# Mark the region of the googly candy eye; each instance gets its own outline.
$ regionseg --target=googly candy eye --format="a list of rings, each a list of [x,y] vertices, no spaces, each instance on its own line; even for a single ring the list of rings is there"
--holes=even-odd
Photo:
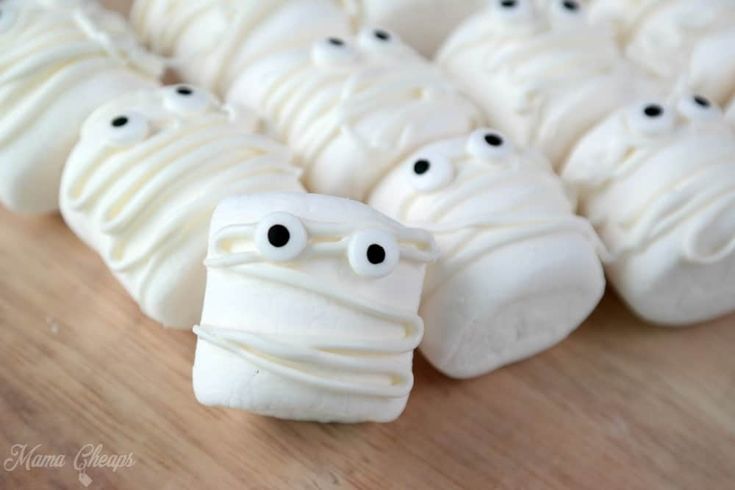
[[[308,237],[306,230],[302,222],[296,217],[287,213],[280,212],[268,215],[257,224],[255,232],[255,245],[260,254],[267,259],[278,262],[290,261],[300,255],[307,245]]]
[[[338,66],[353,63],[357,58],[357,53],[353,47],[344,39],[337,37],[329,37],[315,43],[312,48],[312,57],[315,63],[321,66]]]
[[[454,167],[451,161],[443,155],[439,154],[427,154],[409,162],[406,168],[410,182],[415,189],[422,192],[429,192],[437,190],[449,184],[454,178]]]
[[[582,16],[583,10],[582,4],[577,0],[555,0],[551,6],[552,13],[562,18],[579,18]]]
[[[360,276],[375,278],[387,276],[395,269],[400,259],[400,250],[397,242],[393,235],[385,231],[379,230],[366,230],[355,233],[350,239],[348,247],[348,260],[353,270]]]
[[[674,111],[662,104],[654,102],[649,102],[633,108],[628,115],[628,124],[633,130],[645,135],[658,135],[666,133],[670,131],[674,128],[676,121]]]
[[[114,116],[108,123],[105,132],[106,141],[115,146],[127,146],[144,140],[149,135],[149,120],[143,115],[136,112],[127,112]]]
[[[496,161],[502,159],[512,153],[514,149],[512,143],[500,132],[490,129],[481,129],[473,132],[470,136],[467,143],[467,150],[469,154],[480,159],[490,161]]]
[[[166,88],[164,98],[164,107],[172,112],[183,115],[201,113],[211,108],[213,104],[213,98],[209,93],[191,86],[182,84]]]
[[[677,104],[677,108],[680,114],[690,120],[711,120],[719,118],[722,114],[721,109],[707,98],[700,95],[693,95],[681,99]]]
[[[372,51],[379,51],[393,48],[400,44],[399,38],[391,32],[387,30],[379,28],[368,28],[360,31],[357,40],[358,45],[363,48]]]
[[[508,21],[519,22],[531,20],[534,16],[534,9],[531,0],[494,0],[493,7],[501,19]]]

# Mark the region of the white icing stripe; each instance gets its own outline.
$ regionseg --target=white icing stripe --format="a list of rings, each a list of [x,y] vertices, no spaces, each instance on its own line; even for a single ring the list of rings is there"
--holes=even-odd
[[[196,326],[193,331],[201,341],[206,341],[244,359],[258,367],[279,376],[324,390],[358,396],[371,396],[389,398],[402,398],[408,396],[413,385],[413,377],[411,370],[402,365],[381,359],[358,359],[354,357],[330,353],[265,337],[261,334],[255,335],[241,331],[201,326]],[[384,383],[369,382],[355,375],[366,374],[372,377],[382,376]],[[334,377],[335,373],[339,373],[340,378]]]
[[[437,236],[437,240],[441,243],[443,235],[452,235],[460,233],[467,233],[469,238],[459,243],[457,247],[444,255],[442,267],[444,272],[428,281],[425,287],[425,300],[429,298],[449,279],[471,265],[481,257],[506,246],[540,237],[568,233],[574,233],[584,236],[596,247],[598,254],[604,262],[612,259],[590,224],[586,219],[569,214],[553,214],[545,215],[539,212],[529,213],[509,213],[505,212],[494,215],[479,216],[475,219],[450,225],[441,225],[427,224],[426,228]]]
[[[718,164],[706,166],[683,181],[674,182],[671,186],[658,192],[656,196],[634,215],[634,220],[622,226],[615,221],[615,215],[606,215],[604,220],[594,224],[620,237],[617,241],[618,245],[612,249],[613,256],[618,259],[641,250],[680,224],[688,221],[692,223],[687,237],[682,244],[684,254],[695,263],[712,263],[714,257],[704,257],[692,251],[692,244],[696,239],[698,233],[702,233],[710,216],[709,212],[701,212],[708,207],[719,202],[713,209],[721,211],[735,198],[735,175],[732,171],[732,162],[725,161]],[[724,251],[714,255],[724,257],[728,255]]]
[[[365,301],[348,292],[344,292],[337,287],[325,284],[295,270],[269,265],[253,264],[245,260],[226,261],[216,257],[206,260],[209,268],[221,268],[253,278],[318,295],[347,308],[354,313],[392,324],[403,330],[402,338],[388,339],[340,338],[342,339],[291,336],[277,339],[261,333],[255,334],[232,329],[200,327],[195,330],[200,337],[230,351],[263,368],[290,379],[314,385],[324,389],[351,394],[387,397],[403,397],[409,394],[413,382],[409,362],[396,357],[409,353],[417,347],[423,335],[423,322],[415,313],[400,311],[385,305],[377,305],[371,301]],[[336,379],[332,371],[338,365],[341,373],[364,374],[383,382],[373,382],[360,377],[350,381],[344,379]],[[344,335],[349,335],[349,330],[345,330]]]

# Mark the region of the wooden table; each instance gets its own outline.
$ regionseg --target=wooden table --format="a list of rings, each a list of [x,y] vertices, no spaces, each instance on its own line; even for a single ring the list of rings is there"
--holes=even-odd
[[[94,254],[77,241],[58,217],[24,218],[0,211],[0,462],[13,464],[13,446],[66,457],[62,468],[0,469],[0,488],[83,488],[73,460],[80,449],[102,445],[101,452],[108,455],[132,454],[134,465],[116,470],[96,467],[85,471],[89,488],[440,488],[641,488],[723,489],[735,486],[735,316],[690,329],[668,330],[651,327],[633,318],[613,295],[609,295],[591,319],[564,344],[535,358],[473,381],[455,382],[439,375],[420,356],[416,362],[416,386],[404,415],[397,423],[346,426],[283,422],[236,411],[205,408],[195,403],[190,378],[195,338],[188,332],[165,331],[142,315]]]

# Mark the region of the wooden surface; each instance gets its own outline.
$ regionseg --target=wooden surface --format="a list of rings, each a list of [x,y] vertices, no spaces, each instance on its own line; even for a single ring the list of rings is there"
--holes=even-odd
[[[473,381],[456,382],[438,375],[420,356],[416,362],[416,386],[404,416],[395,424],[346,426],[283,422],[234,411],[199,407],[191,391],[190,377],[195,339],[190,333],[166,331],[144,318],[97,258],[72,236],[58,217],[24,218],[0,211],[0,463],[10,458],[13,445],[40,446],[39,453],[67,455],[65,467],[6,470],[0,465],[0,488],[83,488],[72,460],[85,444],[100,445],[105,454],[133,454],[135,465],[115,471],[98,467],[87,470],[89,488],[526,488],[727,489],[735,485],[735,316],[690,329],[672,331],[647,326],[633,318],[611,294],[590,320],[564,344],[535,358]]]
[[[73,456],[86,444],[102,444],[107,454],[134,454],[136,465],[113,472],[105,468],[89,470],[93,488],[275,488],[571,488],[672,488],[703,489],[732,488],[735,472],[735,318],[684,330],[664,330],[640,324],[610,294],[595,315],[564,344],[535,358],[473,381],[451,381],[434,372],[421,357],[416,362],[416,387],[403,417],[393,424],[345,426],[282,422],[240,412],[200,407],[192,395],[190,376],[195,338],[190,333],[166,331],[144,318],[97,258],[73,237],[58,217],[21,218],[0,209],[0,408],[0,462],[8,458],[13,444],[41,445],[44,452]],[[81,488],[70,460],[65,469],[0,470],[0,488]]]

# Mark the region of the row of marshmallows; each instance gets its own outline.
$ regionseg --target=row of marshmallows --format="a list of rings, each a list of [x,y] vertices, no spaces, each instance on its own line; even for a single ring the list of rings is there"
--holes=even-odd
[[[435,367],[452,377],[474,377],[557,344],[587,316],[604,289],[595,240],[586,220],[573,217],[574,208],[594,225],[605,246],[602,252],[612,284],[638,314],[659,325],[684,325],[715,318],[735,309],[735,136],[712,99],[692,92],[693,72],[682,66],[683,82],[653,76],[621,52],[621,34],[591,23],[586,3],[574,0],[495,0],[455,30],[438,54],[436,66],[430,65],[385,29],[363,28],[352,36],[350,22],[331,1],[241,2],[237,7],[224,0],[202,0],[196,14],[182,12],[181,0],[137,0],[133,22],[152,47],[175,59],[182,74],[226,82],[212,86],[232,103],[253,108],[269,123],[269,131],[290,146],[304,172],[304,183],[310,190],[360,199],[403,223],[432,231],[443,255],[429,268],[420,311],[426,326],[421,350]],[[723,84],[732,82],[725,59],[704,64],[724,71],[699,78]],[[478,106],[474,106],[447,81],[448,75]],[[655,13],[681,1],[661,0]],[[708,0],[723,10],[716,15],[725,17],[727,4]],[[723,38],[716,25],[703,32]],[[557,170],[571,197],[551,170]],[[486,121],[501,131],[482,129]],[[604,11],[603,0],[592,6]],[[319,23],[313,32],[302,31]]]
[[[254,108],[267,122],[269,131],[289,145],[304,172],[303,181],[310,191],[362,200],[402,223],[432,231],[442,251],[441,259],[429,268],[421,309],[426,332],[420,348],[433,365],[452,377],[473,377],[537,353],[560,342],[588,316],[604,293],[604,277],[598,254],[599,242],[587,221],[574,215],[574,206],[546,159],[534,150],[515,147],[503,134],[483,127],[483,116],[440,72],[387,30],[366,28],[351,36],[349,19],[329,0],[302,0],[236,3],[220,0],[192,3],[168,0],[136,1],[131,19],[151,47],[174,60],[182,75],[219,91],[233,105]],[[254,408],[231,393],[223,393],[217,401]],[[233,326],[240,330],[258,328],[241,322]],[[205,387],[195,381],[199,394]],[[209,323],[206,306],[203,322]]]
[[[384,29],[365,29],[356,37],[324,37],[324,32],[347,32],[350,25],[334,10],[335,25],[301,35],[298,31],[310,9],[327,9],[327,1],[242,2],[235,11],[225,0],[191,2],[138,1],[132,16],[148,37],[161,32],[171,46],[188,46],[166,53],[177,61],[226,60],[193,70],[206,78],[228,66],[239,66],[222,86],[199,80],[230,96],[230,106],[222,106],[206,93],[188,85],[158,88],[153,75],[161,66],[136,46],[123,22],[86,1],[60,10],[51,2],[3,2],[0,43],[18,51],[5,62],[4,104],[19,107],[6,120],[16,134],[29,132],[63,146],[41,153],[29,142],[13,156],[18,183],[0,193],[3,203],[30,212],[38,201],[56,199],[60,169],[71,151],[61,184],[61,210],[70,226],[101,255],[148,315],[167,325],[187,327],[200,322],[194,380],[197,397],[206,404],[233,406],[280,417],[330,421],[390,420],[401,414],[411,387],[411,353],[422,337],[422,323],[417,314],[425,263],[436,257],[435,243],[427,233],[408,229],[357,202],[304,194],[285,149],[253,131],[254,122],[232,107],[249,104],[267,118],[272,132],[291,146],[310,190],[362,199],[401,222],[431,230],[443,254],[429,269],[420,312],[427,326],[421,349],[436,367],[454,377],[475,376],[557,344],[587,316],[601,296],[604,283],[594,234],[585,220],[573,216],[573,206],[546,159],[533,150],[515,148],[501,132],[479,128],[483,118],[439,73]],[[700,277],[715,299],[689,309],[722,308],[718,300],[730,253],[708,232],[706,244],[695,241],[704,229],[728,232],[717,212],[695,213],[727,194],[727,166],[721,166],[723,194],[716,194],[698,174],[695,182],[706,200],[688,199],[684,210],[657,205],[651,215],[673,229],[693,216],[695,224],[686,228],[686,259],[666,270]],[[92,79],[114,66],[105,86],[119,88],[93,102],[68,87]],[[287,190],[289,194],[255,194],[224,202],[211,223],[207,291],[201,318],[207,227],[215,204],[232,194]],[[722,152],[733,137],[706,127],[684,149],[663,147],[674,154],[713,141]],[[700,117],[698,100],[682,98],[671,126]],[[587,156],[608,142],[611,129],[602,123],[589,132]],[[27,58],[34,71],[10,64],[33,34],[37,58]],[[656,256],[631,270],[646,280],[662,267]],[[615,196],[638,184],[634,181],[601,197],[594,212],[604,214]],[[295,42],[274,48],[286,24]],[[666,283],[657,283],[650,294],[666,300]],[[51,94],[50,107],[63,107],[58,113],[36,103]],[[44,124],[22,126],[33,111]],[[610,152],[608,166],[631,154]],[[199,20],[218,37],[197,33]],[[639,158],[624,162],[627,170],[635,169]],[[635,111],[623,117],[626,128],[634,119]],[[43,179],[51,183],[45,189],[31,185]],[[248,52],[248,63],[237,65],[242,52]],[[682,159],[680,172],[687,173],[689,159]],[[663,244],[678,252],[676,239]],[[154,19],[167,19],[158,31]],[[622,116],[610,118],[613,130]],[[615,246],[615,236],[603,234]]]

